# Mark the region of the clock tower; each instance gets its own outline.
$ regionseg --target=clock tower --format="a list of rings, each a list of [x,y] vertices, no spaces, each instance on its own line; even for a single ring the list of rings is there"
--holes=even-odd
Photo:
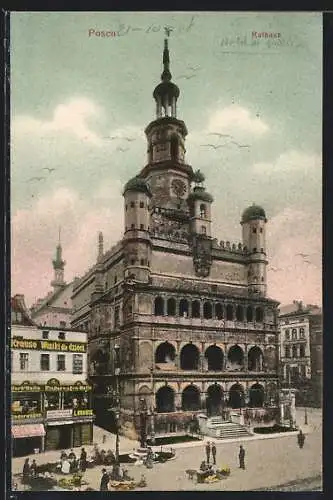
[[[171,80],[169,49],[168,44],[169,31],[166,29],[166,37],[164,41],[163,62],[163,71],[161,75],[161,81],[156,87],[153,94],[156,104],[156,118],[146,127],[145,132],[147,139],[147,164],[139,175],[148,183],[152,196],[150,201],[151,217],[151,229],[158,232],[189,231],[189,209],[187,201],[190,191],[193,174],[192,167],[185,162],[185,139],[188,132],[184,121],[177,118],[177,101],[180,94],[179,88]]]

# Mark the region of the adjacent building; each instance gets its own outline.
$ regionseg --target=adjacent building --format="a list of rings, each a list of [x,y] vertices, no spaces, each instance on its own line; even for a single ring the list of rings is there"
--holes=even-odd
[[[52,263],[53,264],[54,276],[51,282],[52,290],[44,298],[40,298],[30,309],[31,317],[36,324],[43,326],[65,328],[70,328],[72,309],[72,304],[71,297],[73,289],[73,282],[66,283],[64,279],[64,270],[66,262],[62,259],[62,248],[59,234],[59,242],[56,248],[56,256]]]
[[[282,384],[283,387],[292,387],[298,389],[296,393],[296,402],[299,404],[312,404],[321,405],[322,394],[322,311],[318,306],[312,305],[305,305],[299,301],[294,301],[293,304],[287,305],[280,308],[279,322],[280,336],[280,369]]]
[[[41,451],[66,448],[92,443],[93,430],[93,413],[91,405],[91,387],[87,381],[87,334],[83,332],[51,327],[45,328],[37,326],[30,318],[22,295],[17,295],[12,299],[11,310],[12,319],[11,332],[11,389],[12,393],[11,408],[12,435],[13,441],[13,456],[20,456],[33,453],[35,449]]]
[[[162,79],[153,92],[157,114],[145,130],[147,141],[147,163],[125,186],[123,191],[125,221],[122,239],[111,250],[104,251],[102,233],[98,238],[97,262],[73,287],[73,328],[88,328],[91,383],[94,387],[94,407],[98,421],[107,424],[119,380],[120,398],[120,420],[122,433],[134,437],[140,431],[140,415],[145,407],[151,415],[148,432],[159,434],[182,431],[195,414],[205,411],[210,415],[221,415],[224,408],[265,407],[277,405],[278,365],[278,343],[277,302],[267,297],[266,215],[263,208],[255,204],[245,209],[240,218],[242,237],[241,242],[219,241],[213,236],[211,210],[213,198],[204,186],[205,176],[186,162],[185,149],[187,127],[177,114],[177,101],[181,90],[171,81],[168,38],[164,43]]]

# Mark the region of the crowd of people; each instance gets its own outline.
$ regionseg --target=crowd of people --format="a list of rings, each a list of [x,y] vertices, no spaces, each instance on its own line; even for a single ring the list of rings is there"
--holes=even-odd
[[[80,457],[77,457],[73,449],[71,449],[68,455],[65,451],[61,451],[60,461],[59,463],[61,472],[65,474],[75,473],[80,471],[85,473],[87,466],[87,454],[84,448],[82,447]]]
[[[23,467],[23,484],[27,484],[32,479],[33,479],[37,477],[37,464],[35,459],[33,459],[31,465],[29,459],[30,458],[26,458]]]

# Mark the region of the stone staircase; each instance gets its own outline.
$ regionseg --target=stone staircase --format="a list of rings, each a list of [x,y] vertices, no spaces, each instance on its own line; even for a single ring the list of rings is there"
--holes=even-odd
[[[232,439],[239,438],[248,437],[252,435],[244,426],[234,422],[225,422],[219,417],[211,417],[207,423],[207,427],[209,435],[217,439]]]

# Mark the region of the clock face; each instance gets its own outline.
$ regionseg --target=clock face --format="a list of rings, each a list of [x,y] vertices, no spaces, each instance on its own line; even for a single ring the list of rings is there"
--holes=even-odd
[[[187,188],[185,182],[180,179],[173,179],[171,183],[171,188],[174,194],[175,194],[179,197],[180,197],[184,196],[187,190]]]

